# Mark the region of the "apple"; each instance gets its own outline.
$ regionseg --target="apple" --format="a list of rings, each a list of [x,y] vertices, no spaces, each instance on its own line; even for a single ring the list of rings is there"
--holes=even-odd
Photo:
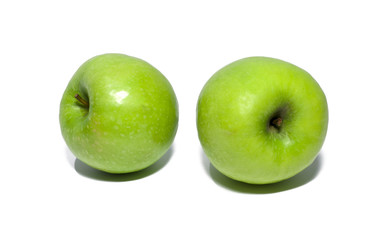
[[[121,54],[104,54],[92,58],[82,64],[70,81],[63,95],[60,106],[60,120],[61,132],[66,143],[73,154],[82,161],[92,167],[110,173],[125,173],[137,171],[146,168],[158,160],[168,150],[174,139],[177,130],[178,120],[178,103],[172,87],[167,79],[155,68],[141,59]]]
[[[327,130],[328,122],[328,110],[326,98],[321,88],[311,75],[299,67],[278,59],[263,57],[251,57],[236,61],[226,66],[214,74],[205,85],[200,94],[197,105],[197,127],[199,139],[205,153],[215,168],[225,175],[235,180],[253,184],[267,184],[281,181],[295,175],[307,167],[313,162],[323,145]]]

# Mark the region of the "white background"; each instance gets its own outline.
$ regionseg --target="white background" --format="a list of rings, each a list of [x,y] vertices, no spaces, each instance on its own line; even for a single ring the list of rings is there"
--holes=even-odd
[[[377,206],[377,163],[376,158],[377,140],[377,93],[377,8],[370,1],[111,1],[0,1],[0,95],[1,117],[0,132],[1,144],[0,187],[0,239],[344,239],[377,239]],[[304,68],[318,81],[328,98],[330,117],[328,135],[319,157],[312,166],[297,176],[282,183],[265,186],[256,186],[238,183],[221,175],[212,167],[202,151],[197,137],[195,121],[196,102],[201,89],[212,74],[232,61],[249,56],[268,56],[282,59]],[[144,59],[161,71],[170,80],[178,98],[180,110],[179,128],[172,149],[153,166],[139,173],[115,176],[94,170],[77,161],[67,148],[60,132],[58,117],[60,99],[71,76],[84,61],[96,55],[110,52],[122,53]]]

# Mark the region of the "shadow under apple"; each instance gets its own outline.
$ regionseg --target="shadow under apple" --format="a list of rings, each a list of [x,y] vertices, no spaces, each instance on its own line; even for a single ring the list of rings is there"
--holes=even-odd
[[[277,183],[267,184],[263,185],[251,184],[240,182],[232,179],[224,175],[215,168],[210,162],[205,153],[201,149],[201,157],[203,165],[207,173],[212,179],[218,185],[230,190],[237,192],[243,193],[260,194],[264,194],[275,193],[284,191],[296,188],[304,185],[313,180],[319,173],[321,169],[322,163],[322,158],[321,154],[318,155],[312,164],[301,172],[294,176],[290,178]]]
[[[76,158],[74,162],[73,166],[77,173],[83,176],[93,179],[103,181],[111,181],[115,182],[126,181],[131,181],[141,179],[149,176],[159,171],[168,163],[172,156],[174,151],[174,146],[172,145],[166,153],[156,162],[150,166],[142,170],[136,172],[121,174],[113,174],[101,171],[91,167],[80,160]],[[67,150],[71,154],[67,154],[70,165],[72,161],[70,157],[73,154],[67,149]]]

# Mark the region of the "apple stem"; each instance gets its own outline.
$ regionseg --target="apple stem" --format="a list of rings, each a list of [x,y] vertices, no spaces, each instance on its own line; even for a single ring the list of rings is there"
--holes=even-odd
[[[274,119],[273,118],[272,125],[278,128],[282,125],[282,120],[283,122],[282,118],[279,117]]]
[[[89,107],[89,103],[78,94],[75,94],[75,98],[86,107]]]

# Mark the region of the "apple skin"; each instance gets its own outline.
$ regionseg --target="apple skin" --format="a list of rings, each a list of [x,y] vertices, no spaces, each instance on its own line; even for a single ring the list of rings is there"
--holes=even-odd
[[[314,161],[324,142],[326,135],[328,123],[328,110],[326,98],[321,88],[311,75],[302,69],[289,63],[276,59],[264,57],[250,57],[233,62],[215,73],[205,85],[200,94],[197,105],[197,127],[199,139],[205,153],[215,168],[225,175],[235,180],[253,184],[265,184],[278,182],[291,177],[295,175],[310,165]],[[282,120],[280,127],[270,122],[278,117]]]
[[[79,159],[94,168],[111,173],[125,173],[137,171],[146,168],[158,160],[168,150],[174,139],[178,124],[178,103],[172,87],[167,79],[156,69],[146,62],[140,59],[121,54],[103,54],[88,60],[79,68],[70,81],[63,95],[60,106],[60,123],[62,135],[72,153]],[[89,103],[89,109],[75,98],[76,93]]]

